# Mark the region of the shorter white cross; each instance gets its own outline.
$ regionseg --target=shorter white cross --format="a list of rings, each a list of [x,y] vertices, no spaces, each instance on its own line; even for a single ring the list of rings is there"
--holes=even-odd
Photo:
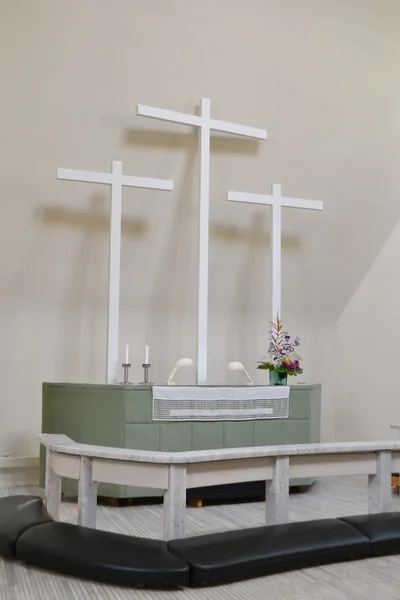
[[[281,316],[281,268],[282,258],[281,254],[282,218],[282,207],[315,210],[323,210],[323,201],[308,200],[286,197],[281,196],[281,184],[273,184],[272,189],[272,195],[248,193],[236,192],[228,192],[228,200],[248,203],[269,205],[272,206],[272,228],[271,243],[272,265],[272,321],[275,322],[278,315]]]
[[[173,191],[173,181],[122,175],[122,161],[112,161],[112,173],[105,173],[58,168],[57,173],[57,179],[83,182],[107,184],[111,186],[111,208],[110,237],[109,272],[109,291],[107,337],[107,352],[106,383],[115,385],[118,381],[118,354],[119,320],[120,272],[121,237],[122,203],[122,186],[160,190]]]

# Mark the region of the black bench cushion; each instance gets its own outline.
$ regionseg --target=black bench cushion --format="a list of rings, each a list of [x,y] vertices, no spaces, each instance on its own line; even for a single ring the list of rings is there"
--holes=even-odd
[[[53,522],[32,528],[20,537],[17,544],[17,558],[39,567],[64,574],[111,584],[153,587],[174,587],[188,584],[189,569],[187,564],[168,551],[167,543],[162,541],[135,537],[87,528],[67,523]]]
[[[334,519],[323,520],[299,522],[232,531],[171,541],[168,545],[171,552],[188,562],[190,567],[190,583],[196,585],[203,584],[226,583],[288,570],[321,565],[343,560],[370,557],[370,540],[348,524]]]
[[[342,521],[351,525],[371,540],[371,552],[372,556],[392,554],[400,554],[400,512],[389,512],[391,513],[368,514],[364,515],[341,518]]]
[[[51,518],[48,514],[40,497],[36,496],[20,495],[6,497],[0,498],[0,554],[8,558],[15,558],[16,549],[16,543],[21,534],[22,534],[30,528],[41,523],[50,522]]]

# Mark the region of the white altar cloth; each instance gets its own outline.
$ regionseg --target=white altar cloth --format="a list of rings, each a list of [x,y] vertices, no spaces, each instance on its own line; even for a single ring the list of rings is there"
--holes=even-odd
[[[153,386],[153,421],[237,421],[284,418],[288,418],[290,386],[284,386],[180,386]]]

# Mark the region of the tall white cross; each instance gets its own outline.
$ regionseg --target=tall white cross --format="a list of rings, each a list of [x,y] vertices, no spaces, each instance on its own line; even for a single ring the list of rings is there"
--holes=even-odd
[[[200,132],[200,178],[199,201],[199,260],[198,283],[198,312],[197,335],[197,384],[203,384],[207,382],[208,302],[208,277],[209,255],[209,207],[210,185],[210,139],[212,130],[265,141],[267,134],[266,130],[231,123],[211,118],[211,104],[209,99],[204,98],[200,99],[200,115],[194,115],[141,105],[137,105],[137,115],[172,122],[199,128]]]
[[[107,341],[106,383],[115,385],[118,381],[119,304],[120,288],[120,265],[121,243],[122,197],[122,186],[160,190],[173,191],[173,181],[122,175],[122,161],[112,161],[112,173],[104,173],[58,168],[57,173],[58,179],[92,183],[106,184],[111,186],[111,203],[109,269],[109,284]]]
[[[272,322],[276,321],[277,315],[281,316],[281,265],[282,261],[281,252],[282,220],[282,207],[286,207],[313,210],[323,210],[323,202],[312,200],[306,200],[281,196],[281,184],[273,184],[272,189],[272,195],[236,192],[228,192],[228,200],[248,203],[269,205],[272,206],[272,227],[271,244],[272,266]]]

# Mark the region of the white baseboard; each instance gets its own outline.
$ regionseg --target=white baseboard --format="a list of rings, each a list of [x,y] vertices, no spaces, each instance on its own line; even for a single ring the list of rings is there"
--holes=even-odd
[[[0,488],[10,487],[31,486],[37,486],[39,483],[39,457],[0,457]]]

